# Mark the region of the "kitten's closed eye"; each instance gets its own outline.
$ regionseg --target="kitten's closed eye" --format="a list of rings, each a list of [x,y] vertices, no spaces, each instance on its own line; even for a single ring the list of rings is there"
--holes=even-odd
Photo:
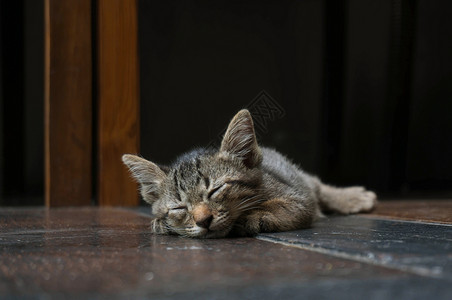
[[[180,207],[175,207],[170,209],[170,210],[179,211],[185,210],[188,208],[185,206],[178,206]]]
[[[208,192],[207,198],[209,199],[216,194],[224,187],[225,187],[226,184],[224,183],[214,188]]]
[[[187,212],[187,207],[185,206],[180,206],[176,207],[169,209],[168,214],[172,217],[177,219],[181,219]]]

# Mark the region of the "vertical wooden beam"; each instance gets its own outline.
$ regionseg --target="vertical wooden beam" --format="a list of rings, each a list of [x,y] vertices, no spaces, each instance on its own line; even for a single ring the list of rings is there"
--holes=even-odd
[[[3,75],[3,70],[0,70],[0,206],[3,206],[4,202],[3,198],[4,194],[4,186],[3,179],[4,167],[3,162],[4,158],[3,149],[3,122],[4,118],[3,109],[3,78],[2,73]],[[3,43],[2,27],[2,23],[0,19],[0,43]],[[0,46],[0,66],[3,66],[2,46],[1,48]],[[3,3],[0,3],[0,16],[2,16],[3,9],[1,5]]]
[[[99,205],[112,205],[133,206],[139,203],[136,184],[132,181],[126,169],[122,164],[121,157],[123,153],[137,153],[139,148],[139,99],[137,29],[137,0],[128,1],[122,0],[98,0],[98,7],[98,107],[98,139],[99,163],[98,167]]]
[[[92,71],[91,22],[91,0],[45,0],[45,197],[47,206],[63,206],[86,205],[91,204],[92,170],[91,164],[92,144]]]

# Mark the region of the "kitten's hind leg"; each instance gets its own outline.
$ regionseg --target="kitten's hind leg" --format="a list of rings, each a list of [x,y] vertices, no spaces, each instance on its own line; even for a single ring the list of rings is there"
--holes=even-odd
[[[377,202],[377,197],[375,193],[364,188],[357,186],[345,188],[339,188],[324,184],[319,181],[318,192],[319,203],[322,210],[326,212],[336,212],[346,214],[371,211],[375,206]]]

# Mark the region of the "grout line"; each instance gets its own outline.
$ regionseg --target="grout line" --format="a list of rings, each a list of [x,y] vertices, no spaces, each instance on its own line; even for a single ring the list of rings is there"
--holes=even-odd
[[[379,220],[388,221],[399,222],[410,223],[421,224],[439,226],[443,226],[452,227],[452,224],[448,223],[444,223],[431,221],[413,220],[405,219],[399,219],[396,217],[386,216],[370,215],[360,214],[358,215],[353,216],[356,217],[362,217],[362,218]]]
[[[405,272],[420,276],[433,278],[438,279],[445,279],[442,277],[443,273],[441,270],[433,268],[433,269],[423,267],[411,266],[399,265],[395,265],[387,263],[366,257],[358,254],[356,255],[348,254],[344,252],[317,247],[304,244],[297,244],[282,240],[264,236],[259,235],[254,238],[262,241],[275,243],[287,246],[315,252],[332,256],[336,257],[369,264],[387,268]]]

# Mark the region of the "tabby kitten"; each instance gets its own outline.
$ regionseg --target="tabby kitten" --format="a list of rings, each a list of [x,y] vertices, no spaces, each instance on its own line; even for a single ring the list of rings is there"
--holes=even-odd
[[[155,217],[152,221],[152,232],[160,234],[175,234],[196,238],[219,238],[229,236],[251,236],[261,232],[272,232],[285,231],[309,227],[314,220],[322,215],[321,210],[346,214],[372,210],[376,203],[376,194],[361,187],[337,188],[323,183],[317,178],[306,173],[281,154],[275,150],[258,146],[250,113],[246,110],[240,110],[230,123],[223,139],[219,150],[197,149],[183,155],[170,167],[161,167],[138,156],[127,154],[122,157],[123,161],[129,168],[132,174],[140,184],[141,194],[145,201],[152,205],[152,211]]]

